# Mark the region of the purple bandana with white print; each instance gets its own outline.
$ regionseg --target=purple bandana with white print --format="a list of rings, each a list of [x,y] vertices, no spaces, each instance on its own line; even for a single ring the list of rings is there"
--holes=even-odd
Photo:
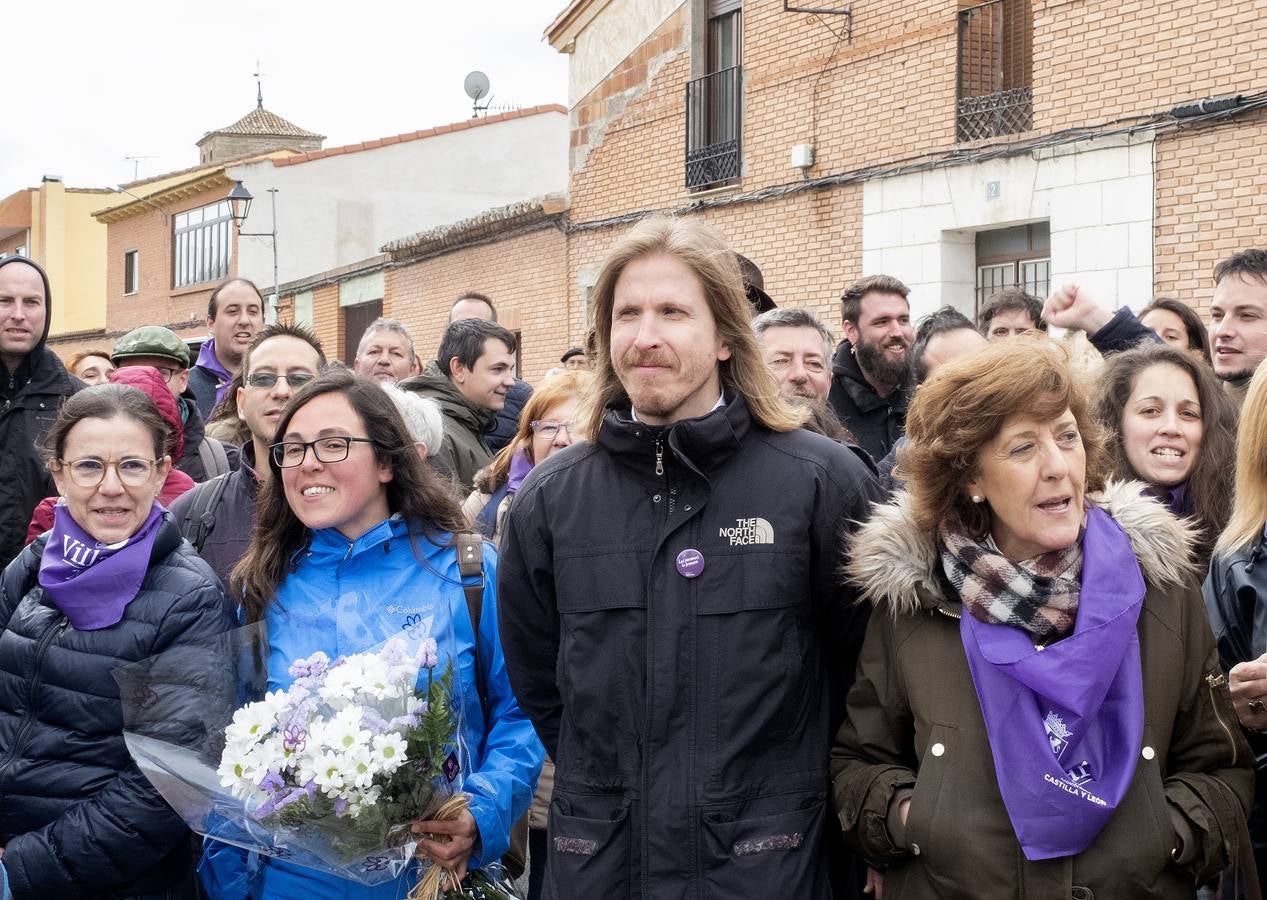
[[[110,545],[100,543],[77,525],[64,502],[55,507],[53,526],[41,557],[38,580],[53,602],[67,617],[76,630],[96,630],[114,625],[122,619],[125,608],[136,596],[149,565],[151,553],[165,509],[155,502],[142,526],[127,539]]]

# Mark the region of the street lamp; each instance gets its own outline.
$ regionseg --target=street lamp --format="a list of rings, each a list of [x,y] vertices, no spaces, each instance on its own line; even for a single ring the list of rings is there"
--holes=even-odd
[[[242,232],[241,228],[249,213],[253,197],[240,180],[235,180],[234,184],[226,198],[230,205],[231,215],[239,236],[270,238],[273,255],[273,289],[269,306],[269,316],[270,324],[276,321],[278,300],[278,266],[276,212],[276,200],[277,188],[268,188],[271,197],[272,217],[272,231],[265,233],[252,233]]]

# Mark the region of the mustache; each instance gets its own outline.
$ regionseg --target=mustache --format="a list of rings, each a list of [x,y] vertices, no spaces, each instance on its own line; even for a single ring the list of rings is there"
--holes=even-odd
[[[672,360],[662,353],[652,352],[639,352],[631,349],[621,356],[622,368],[633,368],[641,366],[655,366],[668,368],[672,366]]]

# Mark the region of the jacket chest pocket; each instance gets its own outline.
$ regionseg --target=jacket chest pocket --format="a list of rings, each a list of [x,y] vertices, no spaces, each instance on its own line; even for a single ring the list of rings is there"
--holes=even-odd
[[[712,755],[711,776],[725,784],[768,779],[783,772],[823,769],[826,760],[813,758],[822,747],[812,730],[819,722],[824,693],[821,651],[816,637],[814,608],[816,600],[809,595],[808,553],[750,553],[713,559],[696,582],[696,655],[699,684],[697,699],[703,733],[701,744]]]
[[[587,781],[609,783],[616,777],[636,770],[624,756],[640,746],[646,693],[647,629],[646,556],[630,552],[556,560],[556,603],[560,627],[556,677],[564,707],[564,725],[560,738],[559,762],[566,761],[569,772],[588,773]]]

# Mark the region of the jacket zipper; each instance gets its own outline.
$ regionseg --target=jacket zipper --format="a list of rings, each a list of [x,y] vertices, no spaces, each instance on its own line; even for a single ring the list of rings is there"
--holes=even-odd
[[[654,581],[654,570],[648,573],[648,584],[645,661],[647,676],[643,731],[641,737],[640,792],[642,799],[643,818],[639,825],[640,838],[639,845],[640,867],[644,873],[648,873],[649,848],[648,831],[645,813],[650,792],[648,765],[648,741],[653,714],[655,689],[654,658],[653,598],[649,590]],[[655,436],[655,474],[663,480],[666,505],[671,503],[670,489],[663,462],[663,433]],[[658,549],[671,510],[667,510],[664,518],[657,516],[655,544]],[[642,897],[647,898],[646,878],[644,879]]]
[[[958,621],[961,619],[961,615],[953,613],[939,606],[934,607],[935,612],[943,615]]]
[[[1209,689],[1211,702],[1216,718],[1226,735],[1233,754],[1232,765],[1237,765],[1239,758],[1237,743],[1230,728],[1224,720],[1215,691],[1219,687],[1226,683],[1226,677],[1222,674],[1210,674],[1204,676]]]
[[[31,682],[28,692],[27,709],[21,726],[9,753],[0,765],[0,772],[6,770],[13,763],[22,747],[23,741],[34,722],[34,708],[38,690],[42,682],[41,673],[42,662],[52,641],[66,626],[68,618],[62,614],[42,635],[36,649],[33,661]]]

